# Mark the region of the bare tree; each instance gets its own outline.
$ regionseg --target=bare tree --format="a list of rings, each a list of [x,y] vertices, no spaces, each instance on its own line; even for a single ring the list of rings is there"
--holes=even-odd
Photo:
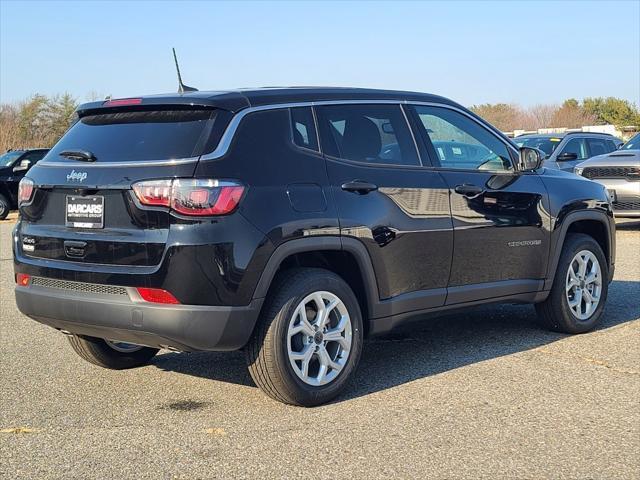
[[[17,105],[7,104],[0,104],[0,154],[11,148],[16,148],[19,144],[20,140],[19,119],[19,111]]]
[[[597,120],[596,116],[586,111],[578,101],[574,99],[567,99],[562,105],[554,114],[551,121],[551,127],[579,128],[586,125],[591,125],[595,124]]]
[[[522,116],[522,111],[518,106],[511,104],[481,104],[483,105],[472,106],[471,110],[478,115],[499,129],[505,131],[510,131],[519,128],[519,124]]]
[[[542,128],[547,128],[551,126],[555,114],[560,107],[554,104],[538,104],[531,107],[527,110],[528,115],[531,122],[531,126],[526,129],[536,130]]]
[[[60,95],[49,98],[43,95],[36,94],[24,101],[16,104],[0,104],[0,152],[12,149],[30,147],[51,147],[68,128],[75,117],[76,101],[71,95],[67,94]]]

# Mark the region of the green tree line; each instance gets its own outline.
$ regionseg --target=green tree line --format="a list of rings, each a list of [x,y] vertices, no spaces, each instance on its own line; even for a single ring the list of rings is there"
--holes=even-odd
[[[595,98],[586,98],[581,102],[575,99],[567,99],[561,105],[547,104],[541,104],[527,108],[523,108],[517,105],[504,103],[475,105],[471,107],[474,112],[503,131],[512,131],[517,129],[530,130],[536,130],[542,128],[554,128],[558,127],[575,128],[590,125],[597,125],[612,124],[618,128],[630,126],[640,127],[640,113],[636,105],[626,100],[613,97],[599,97]]]

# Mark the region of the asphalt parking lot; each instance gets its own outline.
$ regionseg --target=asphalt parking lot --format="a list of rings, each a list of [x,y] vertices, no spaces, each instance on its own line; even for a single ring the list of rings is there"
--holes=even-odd
[[[634,223],[618,229],[618,260],[602,327],[593,333],[573,337],[539,330],[532,306],[484,307],[471,313],[445,316],[410,331],[367,342],[359,371],[348,393],[331,404],[309,410],[285,406],[268,399],[251,383],[241,353],[159,354],[148,367],[126,371],[107,371],[86,363],[74,354],[63,335],[21,316],[14,303],[10,239],[11,221],[0,222],[0,477],[5,478],[377,478],[558,478],[625,479],[640,478],[640,228]]]

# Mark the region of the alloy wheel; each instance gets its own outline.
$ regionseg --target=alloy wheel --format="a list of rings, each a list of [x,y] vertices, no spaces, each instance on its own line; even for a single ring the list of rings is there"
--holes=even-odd
[[[599,304],[602,290],[602,277],[600,264],[596,256],[590,250],[582,250],[575,255],[569,266],[566,277],[566,299],[573,315],[580,320],[588,320],[596,310]]]
[[[335,380],[346,365],[352,345],[352,324],[347,308],[340,298],[331,292],[323,291],[317,291],[306,296],[297,306],[289,322],[287,334],[287,353],[290,364],[298,378],[309,385],[316,386],[326,385]]]

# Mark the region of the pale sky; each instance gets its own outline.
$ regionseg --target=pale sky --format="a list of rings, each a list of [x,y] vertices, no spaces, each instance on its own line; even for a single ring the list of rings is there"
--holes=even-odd
[[[0,0],[0,102],[15,102],[35,93],[52,94],[69,93],[84,101],[90,93],[120,97],[176,91],[176,77],[170,47],[177,48],[184,82],[202,90],[277,85],[309,85],[354,86],[423,91],[446,96],[466,105],[503,102],[527,106],[539,103],[556,103],[570,97],[617,96],[640,104],[640,1],[580,2],[349,2],[132,2],[17,2]]]

